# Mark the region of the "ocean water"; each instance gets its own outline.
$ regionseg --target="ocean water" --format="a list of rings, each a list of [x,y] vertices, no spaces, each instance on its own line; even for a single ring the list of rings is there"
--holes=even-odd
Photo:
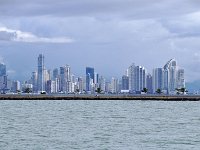
[[[50,100],[48,101],[0,101],[0,150],[152,150],[150,149],[157,150],[200,150],[200,102],[187,102],[143,101],[54,101]]]

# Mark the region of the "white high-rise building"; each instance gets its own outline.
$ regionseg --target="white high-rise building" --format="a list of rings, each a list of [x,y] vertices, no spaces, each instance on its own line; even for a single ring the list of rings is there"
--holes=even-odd
[[[128,69],[129,84],[129,88],[130,92],[134,92],[143,90],[143,88],[146,88],[146,69],[144,67],[140,66],[135,66],[134,62]]]
[[[111,85],[111,93],[118,93],[118,79],[117,79],[113,77],[112,76]]]
[[[132,92],[136,90],[135,87],[135,64],[134,63],[129,67],[127,73],[128,71],[129,83],[129,90]]]
[[[65,65],[67,66],[60,67],[60,91],[67,93],[71,92],[72,88],[71,86],[72,86],[71,82],[72,78],[71,73],[71,69],[69,65]]]
[[[102,76],[100,76],[99,81],[99,86],[103,93],[104,92],[106,91],[106,81],[104,77]]]
[[[163,72],[163,90],[167,92],[165,93],[172,94],[176,92],[176,88],[180,88],[185,87],[184,70],[185,69],[180,69],[178,68],[177,63],[175,59],[170,59],[172,60],[169,60],[163,68],[164,69]]]
[[[142,88],[146,88],[146,71],[144,67],[140,66],[136,66],[135,69],[135,89],[136,91],[140,91],[144,89]]]
[[[184,69],[178,69],[177,76],[177,88],[180,89],[181,88],[185,88],[185,84],[184,73]]]

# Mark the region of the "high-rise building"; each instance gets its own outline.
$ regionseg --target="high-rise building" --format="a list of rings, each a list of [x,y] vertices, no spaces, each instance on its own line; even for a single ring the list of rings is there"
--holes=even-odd
[[[84,82],[82,77],[78,77],[78,82],[77,80],[78,84],[77,84],[79,92],[83,93],[84,89]]]
[[[67,66],[60,67],[60,89],[62,92],[66,92],[67,93],[71,92],[72,87],[70,86],[72,85],[71,82],[71,77],[72,79],[71,74],[71,69],[69,65],[65,65]]]
[[[140,66],[135,66],[134,62],[128,69],[129,84],[129,88],[130,92],[134,92],[143,90],[143,88],[146,88],[146,69],[144,67]]]
[[[44,75],[44,68],[45,70],[44,65],[44,55],[42,54],[40,54],[38,58],[38,80],[37,85],[38,91],[44,91],[45,86]]]
[[[6,69],[6,65],[2,63],[0,63],[0,89],[2,93],[5,93],[8,88],[7,86],[8,82],[7,84],[8,81],[7,78]]]
[[[152,81],[153,83],[152,79],[152,75],[151,74],[147,74],[146,79],[146,88],[148,89],[148,93],[151,94],[153,93],[153,85]]]
[[[106,81],[104,77],[102,76],[100,76],[99,81],[99,86],[102,91],[102,92],[106,92]]]
[[[177,74],[177,87],[178,89],[183,88],[185,88],[185,82],[184,73],[184,69],[178,69]]]
[[[15,93],[19,92],[20,90],[20,82],[18,81],[14,81],[13,80],[12,85],[11,91]]]
[[[134,63],[129,67],[127,73],[128,71],[129,83],[129,88],[130,92],[134,92],[136,90],[135,87],[135,64]]]
[[[170,60],[164,65],[163,70],[164,68],[163,84],[163,90],[167,92],[164,92],[170,94],[170,93],[174,93],[177,86],[177,63],[175,59],[172,59]]]
[[[53,80],[56,80],[54,79],[59,78],[59,72],[58,68],[55,68],[53,71]]]
[[[112,76],[111,85],[111,93],[118,93],[118,79],[117,79],[113,77]]]
[[[6,76],[6,65],[2,63],[0,63],[0,74],[1,78],[2,76]]]
[[[86,91],[91,91],[92,89],[92,88],[94,81],[94,68],[88,67],[86,67]]]
[[[146,87],[146,72],[145,68],[140,66],[136,66],[135,69],[135,90],[138,91],[142,91],[144,87],[145,89]]]
[[[67,70],[65,65],[64,67],[60,67],[60,91],[65,92],[66,92],[66,86],[67,74]]]
[[[175,59],[171,59],[164,65],[163,70],[163,91],[164,89],[165,93],[170,94],[175,94],[176,92],[176,88],[183,88],[185,87],[184,70],[185,69],[180,69],[177,65],[177,61]]]
[[[156,93],[157,89],[158,89],[162,90],[163,88],[163,68],[157,68],[153,69],[153,78],[152,76],[153,82],[153,93]]]
[[[123,75],[122,78],[122,88],[121,86],[122,90],[129,90],[129,77],[125,75]]]
[[[68,93],[72,92],[72,84],[71,80],[72,82],[71,68],[69,65],[66,65],[66,74],[67,72],[66,79],[66,90]]]
[[[37,72],[32,72],[31,81],[31,82],[33,86],[33,92],[36,93],[38,91],[37,86],[37,80],[38,82],[37,76]]]

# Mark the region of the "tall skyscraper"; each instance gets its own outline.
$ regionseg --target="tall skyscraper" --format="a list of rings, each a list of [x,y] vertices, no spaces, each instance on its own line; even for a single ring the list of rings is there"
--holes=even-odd
[[[129,83],[129,88],[130,92],[134,92],[135,90],[135,64],[134,63],[129,67],[127,73],[128,71]]]
[[[158,89],[162,90],[163,88],[163,75],[164,71],[163,73],[163,68],[156,68],[154,69],[153,70],[153,78],[152,76],[153,80],[153,93],[156,93],[157,89]]]
[[[67,93],[72,92],[72,84],[71,80],[72,78],[71,71],[71,67],[68,65],[66,65],[66,74],[67,72],[66,79],[66,91],[69,92]]]
[[[134,92],[144,90],[142,89],[146,87],[146,69],[144,67],[140,66],[135,66],[134,62],[128,69],[129,84],[129,88],[130,92]]]
[[[152,75],[151,74],[147,74],[146,79],[146,88],[148,89],[148,93],[152,94],[153,92],[153,85],[152,81],[153,83],[152,79]]]
[[[38,84],[37,88],[38,86],[38,91],[44,91],[45,86],[44,77],[44,68],[45,70],[44,65],[44,55],[42,54],[40,54],[38,58],[38,79],[37,86]]]
[[[33,91],[35,94],[38,90],[37,89],[37,81],[38,81],[37,77],[38,79],[37,72],[32,72],[31,81],[31,82],[33,86]]]
[[[99,81],[99,86],[103,93],[104,92],[106,91],[106,81],[104,77],[102,76],[100,76]]]
[[[164,70],[163,85],[163,90],[170,94],[170,93],[174,93],[177,86],[177,63],[175,59],[172,59],[170,60],[165,64],[163,68]]]
[[[65,65],[64,67],[60,67],[60,91],[65,92],[66,92],[66,84],[67,74],[67,70]]]
[[[163,70],[163,91],[164,89],[165,93],[170,94],[175,94],[176,92],[176,88],[183,88],[185,87],[184,70],[185,69],[180,69],[177,65],[177,61],[175,59],[171,59],[164,65]]]
[[[94,68],[88,67],[86,67],[86,91],[91,91],[92,90],[91,87],[94,82]]]
[[[112,76],[111,85],[111,93],[118,93],[118,79],[117,79],[113,77]]]
[[[7,89],[7,81],[8,83],[6,72],[6,65],[2,63],[0,63],[0,89],[2,93],[5,93]]]
[[[179,88],[185,88],[185,82],[184,73],[184,69],[178,69],[177,74],[177,88],[181,89]]]
[[[53,71],[53,80],[56,80],[54,79],[59,78],[59,72],[58,68],[55,68]]]
[[[122,90],[129,90],[129,77],[125,75],[123,75],[122,78]]]
[[[146,87],[146,72],[145,68],[140,66],[136,66],[135,69],[135,90],[138,91],[144,90],[142,89]]]
[[[2,76],[6,76],[6,65],[2,63],[0,63],[0,74],[1,78]]]
[[[67,92],[67,93],[71,92],[72,87],[70,86],[72,85],[71,82],[71,69],[69,65],[64,65],[66,66],[60,67],[60,90],[63,92]]]

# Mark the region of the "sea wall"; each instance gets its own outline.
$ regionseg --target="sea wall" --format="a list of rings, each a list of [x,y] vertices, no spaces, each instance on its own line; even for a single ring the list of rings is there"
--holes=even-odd
[[[41,95],[25,94],[27,95],[16,94],[6,95],[8,94],[3,94],[1,95],[0,96],[0,100],[148,100],[167,101],[200,101],[200,95],[191,95],[193,96],[185,95],[145,95]]]

